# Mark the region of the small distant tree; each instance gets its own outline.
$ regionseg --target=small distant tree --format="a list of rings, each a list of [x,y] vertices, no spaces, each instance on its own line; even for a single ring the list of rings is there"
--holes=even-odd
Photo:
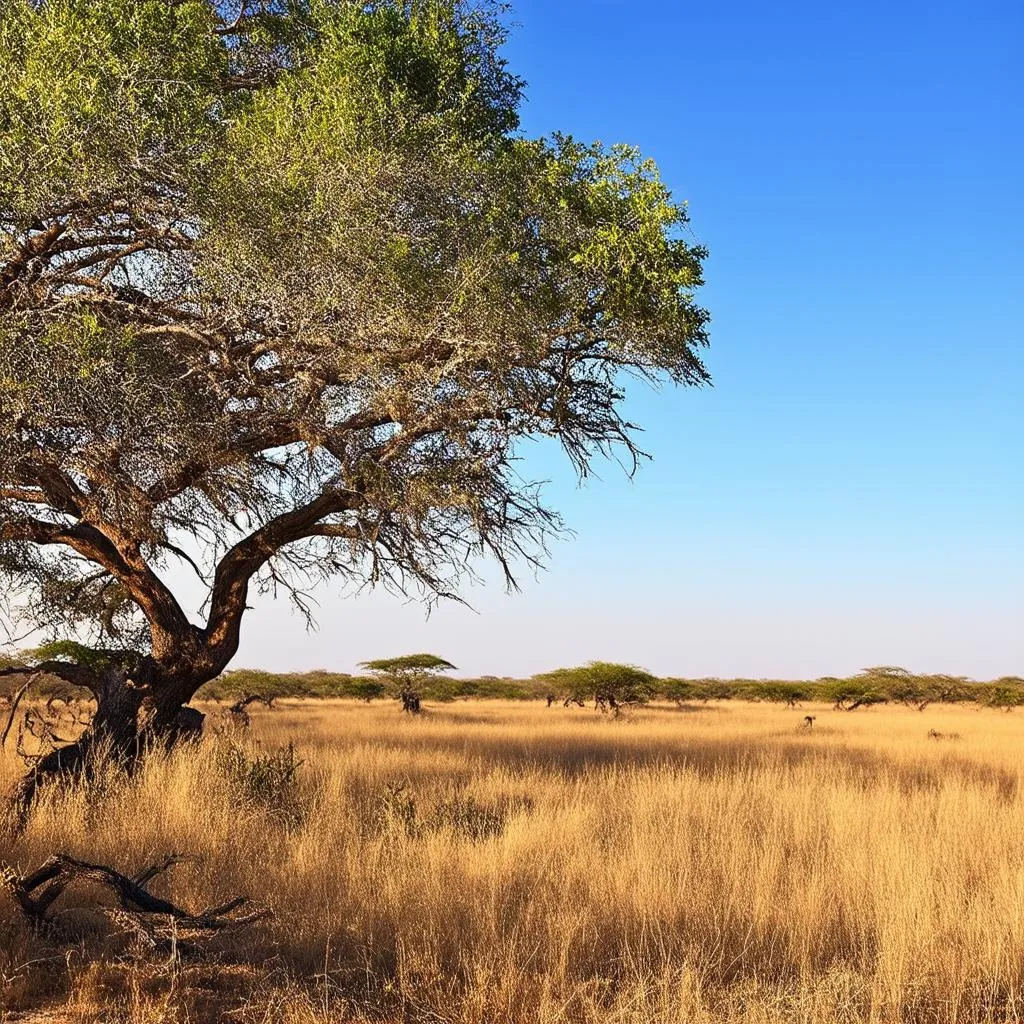
[[[811,696],[810,688],[801,683],[781,681],[768,681],[762,684],[754,684],[750,691],[758,699],[773,703],[781,703],[791,708],[796,708],[803,702],[809,700]]]
[[[625,706],[645,704],[657,693],[657,679],[644,669],[631,665],[595,661],[579,667],[558,669],[539,677],[564,696],[564,702],[581,704],[592,698],[597,709],[618,716]]]
[[[252,696],[273,700],[285,696],[297,697],[309,695],[308,687],[303,685],[300,677],[287,674],[279,674],[262,670],[238,669],[225,673],[216,680],[212,681],[208,690],[204,690],[203,695],[219,699],[235,700]]]
[[[918,710],[923,711],[927,704],[932,702],[947,703],[961,703],[974,699],[971,690],[972,683],[967,677],[939,674],[926,677],[925,698],[917,704]]]
[[[1024,703],[1024,681],[1015,677],[1003,677],[989,684],[979,687],[978,700],[985,706],[1009,712]]]
[[[824,678],[818,681],[817,688],[820,699],[832,702],[835,710],[853,711],[861,707],[884,703],[890,699],[885,678],[875,674],[881,670],[866,669],[855,677],[843,679],[837,678]],[[905,675],[891,678],[906,679]],[[905,669],[898,672],[905,673]]]
[[[381,677],[391,684],[397,696],[402,702],[403,710],[408,713],[417,714],[421,712],[422,691],[425,683],[432,675],[442,671],[456,669],[454,665],[442,658],[431,654],[412,654],[403,656],[372,660],[360,663],[362,668]]]
[[[914,679],[914,673],[901,666],[884,665],[865,668],[860,671],[859,676],[888,681],[909,680]]]
[[[351,680],[345,687],[347,694],[368,704],[373,700],[387,695],[387,684],[381,680],[377,679],[359,677]]]
[[[674,702],[679,706],[689,701],[699,701],[706,703],[712,700],[729,700],[742,694],[744,683],[740,681],[730,681],[712,678],[692,679],[673,678],[662,681],[660,691],[665,698]],[[750,695],[750,699],[758,699],[756,695]]]
[[[737,687],[729,681],[713,678],[695,680],[696,691],[701,701],[706,703],[712,700],[730,700],[737,696]]]
[[[969,682],[966,678],[941,674],[931,675],[916,675],[901,669],[876,668],[864,670],[861,676],[872,676],[880,689],[884,691],[888,699],[924,711],[931,703],[957,703],[969,698],[968,686]]]
[[[671,678],[662,681],[661,692],[665,699],[673,702],[680,707],[687,702],[699,699],[699,689],[693,681],[680,678]]]

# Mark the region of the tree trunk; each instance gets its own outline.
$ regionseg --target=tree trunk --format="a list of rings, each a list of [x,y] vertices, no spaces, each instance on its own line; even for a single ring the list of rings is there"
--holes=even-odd
[[[183,740],[197,738],[202,732],[204,715],[186,704],[198,687],[192,678],[176,679],[144,670],[130,673],[120,666],[110,666],[99,673],[93,691],[97,701],[97,708],[91,723],[77,740],[42,757],[11,789],[8,800],[7,825],[17,834],[25,829],[35,795],[45,783],[63,777],[92,778],[101,763],[112,761],[129,772],[133,771],[147,752],[155,748],[169,749]]]

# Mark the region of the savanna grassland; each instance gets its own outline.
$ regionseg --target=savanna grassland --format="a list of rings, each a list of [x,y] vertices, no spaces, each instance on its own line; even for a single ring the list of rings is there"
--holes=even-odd
[[[45,794],[23,837],[0,848],[0,859],[27,869],[57,850],[133,871],[174,851],[190,858],[153,887],[187,905],[204,906],[244,892],[273,906],[275,918],[214,942],[203,961],[174,964],[104,952],[87,938],[71,948],[30,930],[0,896],[0,1000],[15,1019],[162,1022],[449,1022],[453,1024],[680,1024],[684,1022],[1001,1021],[1024,1018],[1024,717],[978,707],[793,708],[741,702],[638,708],[617,719],[579,708],[491,700],[434,705],[418,718],[402,715],[393,702],[293,701],[253,712],[252,728],[153,760],[131,782],[111,775],[98,798],[75,792]],[[9,751],[2,772],[10,777],[23,766]]]

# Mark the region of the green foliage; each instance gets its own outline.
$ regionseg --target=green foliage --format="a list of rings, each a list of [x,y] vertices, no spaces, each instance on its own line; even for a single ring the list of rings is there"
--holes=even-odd
[[[223,131],[211,107],[228,64],[228,52],[217,42],[211,5],[193,0],[176,4],[130,0],[58,0],[40,4],[26,0],[5,0],[0,10],[0,172],[0,208],[27,220],[38,212],[95,193],[142,197],[149,183],[145,170],[156,152],[166,168],[204,180],[211,165],[212,148]]]
[[[420,653],[373,660],[361,663],[361,666],[385,681],[392,695],[402,700],[404,709],[409,712],[419,713],[425,687],[428,680],[432,680],[431,695],[442,701],[454,699],[454,695],[448,691],[435,676],[442,670],[456,667],[441,657],[430,654]]]
[[[758,683],[752,687],[749,680],[737,680],[731,681],[714,678],[692,679],[669,678],[661,681],[658,689],[659,695],[678,704],[696,701],[706,703],[713,700],[718,701],[744,697],[751,699],[771,699],[766,690],[763,694]]]
[[[979,702],[985,706],[1010,711],[1024,703],[1024,687],[1021,680],[1005,677],[995,682],[979,687]]]
[[[668,678],[661,681],[661,695],[666,699],[681,705],[687,702],[699,699],[699,685],[694,681],[675,678]]]
[[[876,685],[885,692],[890,700],[901,703],[915,706],[922,710],[931,703],[955,703],[971,699],[969,681],[964,678],[945,675],[925,675],[917,676],[910,673],[900,677],[876,677]]]
[[[793,682],[773,681],[768,680],[763,682],[752,682],[744,688],[745,695],[749,695],[750,699],[760,700],[773,703],[780,703],[793,706],[811,699],[812,689],[805,684]]]
[[[27,657],[40,662],[45,660],[66,661],[99,671],[111,663],[109,653],[71,640],[56,640],[25,652]]]
[[[845,709],[884,702],[886,698],[884,688],[879,687],[876,680],[862,675],[848,679],[831,680],[820,683],[816,689],[817,695],[824,701],[831,702],[836,708]]]
[[[371,672],[391,675],[428,673],[435,672],[445,669],[455,669],[454,665],[442,658],[431,654],[411,654],[409,655],[378,659],[360,663],[362,667]]]
[[[713,678],[711,679],[701,679],[697,681],[700,700],[706,702],[713,700],[719,701],[742,697],[744,690],[749,686],[748,681],[744,680],[739,681],[734,684],[724,680]]]
[[[618,457],[630,468],[643,456],[623,409],[625,380],[703,385],[708,316],[696,301],[706,252],[686,239],[687,211],[636,148],[583,143],[561,134],[530,140],[517,131],[522,84],[504,65],[502,6],[485,0],[301,0],[243,5],[239,17],[215,0],[8,0],[0,6],[0,592],[10,592],[32,627],[159,655],[168,680],[222,670],[234,652],[249,585],[288,589],[303,608],[304,588],[331,576],[354,586],[383,584],[430,600],[454,595],[480,552],[496,558],[511,585],[521,566],[536,564],[563,523],[542,500],[541,484],[521,479],[517,454],[523,438],[554,438],[582,478],[597,458]],[[197,651],[187,618],[164,586],[170,560],[191,561],[209,580],[207,650]],[[58,526],[70,515],[96,532],[69,538]],[[242,508],[249,537],[238,538]]]
[[[350,696],[369,703],[374,699],[383,698],[387,693],[387,685],[380,681],[372,679],[352,678],[346,685],[343,692],[338,692],[336,696]]]
[[[638,685],[634,695],[647,700],[664,700],[679,704],[731,700],[750,700],[784,704],[829,703],[848,710],[890,702],[924,709],[931,703],[974,703],[988,707],[1011,708],[1024,703],[1024,678],[1010,676],[989,682],[976,682],[952,675],[866,671],[845,679],[828,677],[813,681],[731,679],[656,678],[631,666],[610,666],[601,662],[586,666],[556,670],[523,680],[501,677],[457,678],[439,673],[423,675],[418,689],[424,699],[442,702],[459,699],[543,700],[549,695],[588,702],[596,699],[598,692],[627,695],[633,692],[631,683]],[[246,693],[277,696],[373,699],[394,691],[394,684],[386,679],[325,672],[278,674],[241,670],[226,674],[205,687],[199,696],[231,700]]]
[[[320,670],[304,673],[275,673],[250,669],[237,669],[222,675],[203,686],[196,696],[201,700],[234,700],[247,695],[254,695],[267,698],[289,697],[350,698],[369,700],[384,695],[384,685],[373,679]]]
[[[421,694],[426,700],[445,701],[469,698],[515,700],[524,700],[535,699],[541,696],[539,684],[526,680],[520,680],[490,676],[475,678],[457,678],[444,675],[438,675],[424,680],[420,685]]]
[[[446,676],[434,676],[410,681],[409,686],[420,698],[441,703],[448,703],[466,695],[461,681]]]
[[[259,670],[239,669],[225,674],[204,685],[197,694],[197,698],[203,700],[233,700],[249,695],[271,698],[286,696],[296,697],[309,696],[331,696],[328,682],[316,691],[310,688],[309,682],[311,674],[291,673],[273,673]]]
[[[647,703],[657,692],[657,678],[638,666],[595,661],[582,666],[558,669],[535,677],[559,697],[578,701],[591,699],[600,707],[608,706],[615,711],[620,706]]]
[[[458,685],[457,697],[472,697],[509,700],[530,700],[544,696],[537,685],[529,680],[519,680],[507,677],[484,676],[476,679],[461,679],[456,681]]]

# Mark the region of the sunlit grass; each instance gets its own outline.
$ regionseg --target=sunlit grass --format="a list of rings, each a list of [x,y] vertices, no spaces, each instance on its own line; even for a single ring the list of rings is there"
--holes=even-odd
[[[444,704],[413,720],[392,704],[290,702],[274,712],[258,711],[243,744],[251,757],[294,743],[302,763],[294,792],[249,792],[225,771],[224,738],[151,764],[131,783],[116,781],[94,807],[79,793],[46,799],[23,840],[2,855],[26,867],[56,849],[131,869],[174,850],[195,857],[168,881],[178,901],[199,906],[242,891],[272,903],[278,915],[265,929],[226,941],[222,964],[179,969],[170,976],[139,966],[16,968],[48,952],[47,938],[30,935],[6,906],[0,923],[0,963],[8,1002],[30,1003],[46,984],[70,997],[80,1019],[98,1019],[101,1004],[121,1006],[124,1019],[204,1020],[203,1006],[237,1011],[230,1019],[494,1022],[887,1021],[1003,1021],[1024,1016],[1024,837],[1020,784],[1024,761],[1024,718],[972,708],[830,710],[741,704],[645,709],[615,721],[588,710],[494,702]],[[220,994],[196,1001],[201,980]],[[957,740],[929,738],[929,729],[961,735]]]

